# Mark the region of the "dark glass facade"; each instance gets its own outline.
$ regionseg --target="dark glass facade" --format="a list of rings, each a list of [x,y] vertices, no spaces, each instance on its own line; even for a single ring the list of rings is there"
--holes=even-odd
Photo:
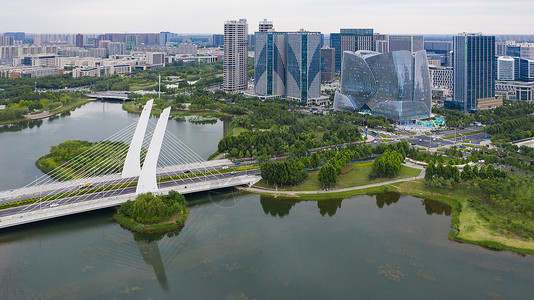
[[[255,93],[260,96],[279,96],[292,98],[306,101],[320,97],[321,67],[321,34],[317,32],[303,32],[257,32],[255,36]]]
[[[330,33],[330,48],[335,49],[335,69],[337,73],[341,70],[342,56],[343,51],[355,51],[364,50],[375,51],[374,34],[374,29],[340,29],[340,33]]]
[[[462,34],[454,37],[454,64],[453,68],[454,72],[454,101],[462,103],[464,112],[476,110],[479,99],[490,98],[495,96],[496,61],[495,56],[495,37],[478,34]],[[458,107],[458,105],[453,106]]]

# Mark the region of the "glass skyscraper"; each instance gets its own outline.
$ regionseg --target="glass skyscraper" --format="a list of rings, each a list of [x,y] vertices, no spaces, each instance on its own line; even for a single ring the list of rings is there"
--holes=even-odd
[[[281,96],[306,101],[320,97],[321,69],[321,54],[320,50],[321,40],[321,34],[318,32],[312,32],[300,31],[298,32],[256,32],[255,51],[255,93],[260,96]]]
[[[334,100],[334,110],[345,110],[368,111],[376,115],[381,115],[399,121],[407,121],[429,117],[431,112],[431,84],[426,51],[422,50],[414,53],[407,51],[398,51],[381,54],[367,51],[349,52],[344,52],[341,73],[341,90],[336,93]]]
[[[445,103],[446,107],[460,109],[466,112],[476,110],[479,99],[490,98],[495,96],[495,77],[496,73],[495,44],[495,36],[490,36],[479,34],[473,34],[464,33],[454,36],[453,44],[454,52],[453,68],[454,76],[454,101]]]
[[[344,51],[353,51],[366,50],[375,51],[374,36],[373,29],[340,29],[340,33],[330,33],[330,48],[335,49],[335,68],[337,72],[341,70],[342,55]]]
[[[287,62],[286,54],[287,34],[283,32],[255,32],[255,94],[262,96],[285,96],[286,60]]]

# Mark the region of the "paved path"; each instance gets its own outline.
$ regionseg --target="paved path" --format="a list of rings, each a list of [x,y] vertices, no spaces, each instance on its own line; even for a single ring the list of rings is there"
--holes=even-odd
[[[417,179],[421,179],[425,177],[425,172],[424,167],[408,162],[402,164],[408,167],[420,169],[421,170],[420,174],[416,177],[405,178],[373,184],[366,185],[347,188],[330,190],[310,191],[279,191],[271,189],[266,188],[250,187],[241,187],[238,189],[246,191],[264,193],[279,194],[323,194],[343,192],[356,190],[360,190],[368,188],[376,187],[394,183],[410,181]]]

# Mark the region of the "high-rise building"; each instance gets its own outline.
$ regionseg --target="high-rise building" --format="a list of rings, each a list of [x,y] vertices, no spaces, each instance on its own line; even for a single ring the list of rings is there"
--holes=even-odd
[[[126,47],[124,43],[118,42],[108,42],[107,45],[108,55],[124,55],[126,51]]]
[[[321,51],[321,81],[326,82],[330,82],[334,80],[335,74],[335,49],[329,48],[322,48]]]
[[[442,66],[452,67],[452,56],[451,54],[453,49],[453,45],[452,41],[424,41],[424,48],[427,52],[428,55],[434,59],[440,59]]]
[[[520,66],[519,65],[520,73],[519,71],[520,79],[521,81],[530,82],[534,81],[534,60],[530,59],[519,58],[519,62]]]
[[[385,53],[389,52],[389,46],[388,35],[384,34],[375,33],[374,36],[375,45],[375,49],[374,50],[379,53]]]
[[[257,32],[255,35],[255,94],[262,96],[285,96],[286,92],[286,85],[287,41],[287,33],[283,32]]]
[[[454,50],[453,68],[454,76],[454,101],[445,102],[447,107],[460,109],[466,112],[476,110],[480,99],[485,99],[495,97],[495,68],[496,64],[495,59],[495,36],[482,35],[481,33],[473,34],[467,33],[464,33],[454,36],[453,46]]]
[[[77,33],[76,38],[75,46],[81,48],[84,46],[84,38],[83,34],[78,34]]]
[[[496,56],[506,56],[506,50],[507,46],[505,42],[496,42]],[[425,43],[425,48],[426,46],[426,41]]]
[[[266,19],[263,19],[265,20],[259,22],[259,32],[266,32],[274,30],[273,26],[273,22]]]
[[[171,36],[172,38],[172,33],[168,32],[160,32],[159,41],[159,45],[161,46],[165,46],[169,41],[170,43]]]
[[[6,35],[0,35],[0,46],[10,46],[14,44],[14,41],[12,36]]]
[[[445,97],[451,96],[453,89],[453,71],[451,67],[441,67],[429,65],[429,69],[432,85],[432,89],[441,91]]]
[[[164,64],[165,62],[165,54],[160,52],[149,52],[147,53],[146,54],[146,63],[150,65],[157,65]]]
[[[391,52],[405,50],[405,51],[416,52],[425,49],[424,44],[424,37],[421,35],[389,35],[388,39],[389,43],[389,49]]]
[[[286,97],[296,99],[306,102],[312,99],[316,99],[320,97],[321,70],[320,64],[321,51],[320,53],[321,37],[320,32],[309,32],[302,30],[298,32],[288,32],[287,43],[287,61],[286,84]]]
[[[317,32],[307,32],[302,30],[298,32],[276,32],[272,31],[264,32],[256,32],[255,37],[255,94],[262,96],[272,96],[287,97],[303,101],[308,101],[312,99],[320,98],[321,67],[321,54],[320,47],[321,35]]]
[[[23,41],[25,38],[25,33],[23,32],[8,32],[4,33],[4,36],[12,36],[14,40],[19,41]]]
[[[213,38],[212,36],[213,41],[213,45],[220,46],[224,45],[224,34],[213,34]]]
[[[520,57],[524,59],[534,59],[534,44],[525,44],[520,46]]]
[[[351,51],[366,50],[373,51],[375,50],[373,29],[340,29],[340,33],[330,33],[330,48],[335,49],[335,66],[336,72],[341,70],[341,66],[342,56],[343,51]]]
[[[515,76],[515,62],[514,58],[505,56],[501,56],[497,58],[497,80],[503,80],[512,81],[516,79]]]
[[[247,71],[248,53],[248,25],[246,19],[241,19],[239,20],[232,20],[224,22],[224,50],[223,73],[223,82],[224,90],[231,92],[243,91],[247,89],[248,75]]]

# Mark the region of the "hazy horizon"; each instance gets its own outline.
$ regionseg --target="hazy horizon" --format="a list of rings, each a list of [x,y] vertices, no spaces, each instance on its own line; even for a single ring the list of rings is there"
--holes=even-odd
[[[77,33],[92,34],[112,32],[138,33],[167,31],[188,34],[211,34],[222,33],[224,21],[243,18],[248,20],[250,34],[257,30],[259,21],[265,18],[272,20],[277,31],[295,31],[301,28],[311,31],[319,31],[323,33],[339,32],[339,28],[373,28],[377,33],[396,34],[440,34],[451,35],[463,32],[481,32],[485,34],[533,34],[534,22],[531,13],[534,9],[534,1],[528,0],[501,1],[497,0],[456,0],[446,1],[428,0],[422,3],[414,0],[383,0],[371,2],[358,0],[334,0],[330,1],[308,0],[287,1],[275,0],[257,3],[243,0],[217,1],[203,0],[192,2],[179,3],[169,0],[142,1],[138,0],[116,0],[112,1],[96,0],[89,2],[78,0],[20,0],[3,3],[0,15],[3,25],[0,32],[21,31],[31,33]]]

